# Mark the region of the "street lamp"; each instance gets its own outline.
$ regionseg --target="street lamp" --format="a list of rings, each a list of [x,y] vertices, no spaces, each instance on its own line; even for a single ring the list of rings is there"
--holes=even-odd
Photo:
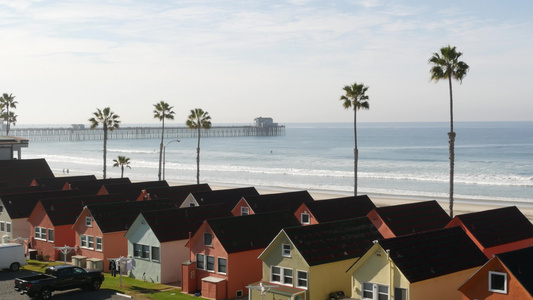
[[[166,154],[166,147],[171,143],[176,142],[180,142],[180,140],[176,140],[178,139],[170,141],[163,147],[163,180],[165,180],[165,170]]]

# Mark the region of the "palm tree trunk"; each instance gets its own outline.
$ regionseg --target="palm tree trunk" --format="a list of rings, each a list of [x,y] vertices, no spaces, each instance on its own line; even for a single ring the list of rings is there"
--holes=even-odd
[[[356,108],[354,105],[354,196],[357,196],[358,190],[358,154],[357,139],[356,114]]]
[[[6,117],[5,119],[7,124],[6,125],[6,136],[9,136],[10,125],[9,112],[9,102],[6,106]]]
[[[159,161],[158,180],[161,181],[162,160],[162,156],[164,139],[164,116],[163,114],[162,125],[162,131],[160,147],[159,160]]]
[[[123,178],[124,169],[124,165],[122,165],[121,168],[121,178]]]
[[[197,160],[196,158],[197,164],[197,184],[199,184],[200,168],[200,139],[201,131],[200,122],[198,125],[198,137],[197,154]]]
[[[449,198],[449,203],[450,217],[453,218],[454,191],[454,161],[455,155],[454,150],[454,146],[456,134],[453,128],[453,100],[452,85],[451,74],[448,79],[449,79],[450,101],[450,132],[448,133],[449,139],[449,148],[450,170],[450,175]]]
[[[108,130],[106,124],[104,124],[104,142],[103,159],[103,179],[106,179],[106,163],[107,145],[107,136]]]

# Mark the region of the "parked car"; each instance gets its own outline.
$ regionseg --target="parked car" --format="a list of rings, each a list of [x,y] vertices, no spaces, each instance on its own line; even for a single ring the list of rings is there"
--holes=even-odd
[[[98,290],[104,280],[104,275],[102,271],[98,270],[85,269],[71,265],[60,265],[56,266],[51,266],[46,269],[44,274],[29,276],[15,279],[15,290],[21,294],[27,294],[30,298],[38,297],[42,299],[51,299],[53,291],[80,288]]]
[[[27,263],[25,255],[25,251],[23,245],[19,244],[14,244],[11,243],[7,244],[0,244],[0,269],[9,269],[12,271],[18,271],[21,266],[27,265]]]

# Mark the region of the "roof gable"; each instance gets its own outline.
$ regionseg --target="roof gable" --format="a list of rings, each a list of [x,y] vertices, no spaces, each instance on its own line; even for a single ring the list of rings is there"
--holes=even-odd
[[[160,243],[170,241],[188,239],[190,234],[193,234],[201,225],[207,219],[231,216],[231,213],[226,209],[224,205],[206,205],[201,206],[182,208],[178,208],[162,210],[144,211],[141,214],[148,224],[156,236]]]
[[[74,190],[79,190],[82,194],[91,195],[95,195],[99,192],[103,185],[108,184],[131,183],[130,178],[112,178],[108,179],[104,179],[90,180],[71,182],[69,187]]]
[[[263,213],[244,216],[239,216],[205,220],[227,253],[232,253],[256,249],[265,248],[280,231],[282,229],[287,227],[300,226],[299,222],[293,214],[287,211],[279,212]]]
[[[377,214],[388,227],[393,232],[395,236],[399,236],[419,232],[444,228],[451,220],[449,216],[435,200],[427,201],[399,205],[380,207],[374,209]]]
[[[96,177],[93,175],[81,175],[79,176],[71,176],[49,177],[43,177],[35,178],[32,183],[34,185],[49,189],[62,189],[71,182],[83,181],[92,180],[96,180]]]
[[[22,160],[0,160],[0,170],[5,170],[0,173],[0,186],[29,186],[35,177],[54,177],[54,175],[45,159],[26,159]]]
[[[529,294],[533,297],[533,247],[529,247],[522,249],[508,252],[495,255],[501,262],[513,275],[520,283]]]
[[[169,186],[167,182],[163,180],[164,181],[150,181],[136,182],[132,183],[130,182],[114,184],[106,184],[101,187],[99,194],[121,194],[128,195],[131,197],[138,197],[141,192],[147,188],[154,187],[167,187]]]
[[[454,218],[459,220],[483,247],[486,248],[509,243],[526,239],[533,238],[533,225],[521,212],[516,206],[512,206],[496,209],[459,215]]]
[[[311,266],[318,265],[362,256],[375,240],[384,238],[366,216],[361,218],[349,219],[306,226],[286,228],[283,230],[287,236],[298,250],[306,261]]]
[[[376,208],[375,204],[370,199],[367,195],[361,195],[359,196],[354,196],[329,199],[311,202],[306,204],[308,209],[318,222],[328,222],[356,218],[366,216],[372,209]]]
[[[244,199],[248,204],[251,209],[256,213],[268,212],[285,210],[293,212],[303,203],[307,203],[314,202],[314,200],[308,191],[297,191],[293,192],[287,192],[281,193],[267,194],[252,196],[245,196]]]
[[[180,205],[184,201],[189,194],[193,192],[211,191],[211,187],[207,183],[202,184],[182,185],[177,186],[161,187],[150,187],[145,189],[148,194],[150,199],[164,198],[180,202]]]
[[[379,243],[383,249],[390,250],[390,257],[408,280],[412,283],[453,273],[463,270],[483,265],[487,260],[485,256],[461,228],[457,227],[449,228],[407,235],[388,239],[380,240]]]
[[[254,187],[245,187],[243,188],[227,189],[223,190],[207,191],[194,192],[190,193],[190,194],[199,205],[205,205],[223,203],[227,209],[232,210],[242,197],[249,196],[253,196],[260,195]]]

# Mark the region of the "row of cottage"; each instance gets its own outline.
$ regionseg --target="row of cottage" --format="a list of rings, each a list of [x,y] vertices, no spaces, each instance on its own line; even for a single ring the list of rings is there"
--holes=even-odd
[[[367,196],[347,197],[315,201],[307,191],[261,194],[253,187],[212,190],[208,184],[173,186],[164,181],[132,183],[129,179],[97,179],[93,176],[54,177],[45,160],[0,161],[0,233],[4,242],[25,241],[43,257],[52,260],[63,260],[62,248],[75,249],[72,255],[89,260],[109,272],[109,262],[118,258],[130,258],[132,263],[127,275],[141,280],[164,283],[180,282],[183,292],[202,294],[205,298],[224,299],[246,296],[250,299],[315,300],[350,297],[356,299],[533,299],[533,224],[514,206],[460,215],[451,219],[436,201],[427,201],[377,208]]]

